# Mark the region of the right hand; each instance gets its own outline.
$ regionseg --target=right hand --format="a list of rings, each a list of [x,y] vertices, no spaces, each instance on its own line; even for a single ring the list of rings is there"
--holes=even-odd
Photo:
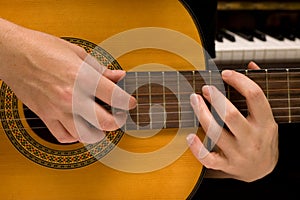
[[[0,78],[9,85],[20,100],[39,116],[59,142],[66,143],[79,141],[81,142],[92,143],[100,140],[105,136],[103,132],[117,129],[123,125],[126,120],[126,115],[124,111],[113,115],[94,101],[95,96],[104,102],[114,107],[126,110],[133,109],[136,105],[136,100],[131,96],[116,85],[115,82],[121,79],[125,76],[125,72],[120,70],[110,70],[101,65],[84,51],[86,50],[54,36],[24,28],[4,20],[0,19],[0,25],[1,29],[0,38]],[[84,132],[78,132],[78,126],[80,130],[84,130]],[[90,91],[90,88],[95,88],[95,91]],[[76,91],[73,90],[76,83]]]

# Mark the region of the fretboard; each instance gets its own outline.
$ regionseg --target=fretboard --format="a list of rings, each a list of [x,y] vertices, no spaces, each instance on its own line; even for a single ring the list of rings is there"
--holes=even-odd
[[[124,80],[118,83],[119,86],[131,94],[136,97],[138,103],[136,108],[130,111],[130,115],[125,126],[126,130],[160,129],[164,128],[195,127],[200,126],[196,118],[190,103],[190,95],[193,93],[201,94],[201,88],[205,85],[214,85],[238,108],[243,115],[248,115],[247,105],[244,97],[239,94],[236,90],[223,82],[220,75],[220,71],[164,71],[160,72],[128,72]],[[265,94],[271,106],[276,123],[285,123],[300,122],[300,69],[270,69],[268,70],[244,70],[239,72],[244,74],[250,78],[260,86]]]

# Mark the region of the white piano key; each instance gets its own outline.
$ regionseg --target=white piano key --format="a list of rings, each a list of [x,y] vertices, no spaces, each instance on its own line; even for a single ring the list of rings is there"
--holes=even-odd
[[[241,60],[242,63],[247,63],[253,59],[254,55],[253,46],[252,47],[252,42],[247,40],[232,32],[229,33],[231,34],[235,37],[236,41],[237,51],[241,51],[242,52],[242,56],[240,60]],[[237,57],[241,55],[237,55],[238,53],[239,52],[235,52],[236,59],[239,58],[239,57]]]
[[[215,61],[217,64],[220,60],[223,63],[237,63],[241,61],[244,57],[244,51],[243,46],[245,46],[245,44],[241,44],[244,42],[241,39],[236,37],[236,35],[231,32],[227,31],[225,32],[227,32],[235,37],[236,40],[233,42],[226,39],[223,40],[223,42],[218,42],[217,40],[216,44],[215,49],[216,47],[216,57]]]
[[[254,53],[253,61],[261,62],[265,59],[266,45],[266,41],[262,41],[256,38],[254,38],[254,40],[252,44],[252,46]]]
[[[295,60],[298,60],[296,61],[300,60],[300,39],[298,38],[295,40],[296,52]]]
[[[284,45],[288,47],[286,51],[286,54],[285,59],[288,61],[297,61],[298,58],[299,60],[299,56],[297,56],[297,54],[300,50],[300,45],[299,41],[300,41],[299,39],[295,39],[295,41],[288,40],[284,40]]]
[[[284,55],[283,51],[276,52],[280,49],[280,47],[279,40],[276,39],[268,35],[266,35],[266,40],[265,56],[263,60],[266,61],[272,61],[277,59],[281,57],[281,58],[285,56]]]
[[[238,42],[238,45],[240,45],[243,52],[243,56],[240,60],[241,63],[246,64],[250,62],[251,61],[263,61],[265,58],[266,46],[266,42],[260,40],[254,37],[253,41],[250,41],[243,38],[233,33],[236,38]]]
[[[300,39],[297,38],[295,41],[293,41],[286,39],[282,41],[276,39],[266,34],[266,41],[262,41],[254,37],[254,41],[249,41],[232,32],[228,31],[228,33],[233,35],[237,41],[231,42],[225,39],[223,43],[219,42],[216,42],[216,59],[218,63],[231,64],[245,64],[251,61],[256,61],[261,63],[282,62],[295,62],[300,61]]]
[[[226,39],[224,39],[223,42],[219,42],[217,41],[215,42],[216,56],[215,62],[218,63],[218,62],[227,63],[232,61],[232,50],[231,46],[233,42],[230,41]]]

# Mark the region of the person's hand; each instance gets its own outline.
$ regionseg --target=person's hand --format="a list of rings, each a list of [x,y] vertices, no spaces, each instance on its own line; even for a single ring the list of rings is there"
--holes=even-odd
[[[191,95],[191,104],[199,120],[201,125],[209,138],[211,136],[216,144],[216,147],[210,152],[206,149],[200,139],[191,133],[187,138],[191,150],[195,156],[208,170],[208,177],[219,178],[232,178],[248,182],[250,182],[261,178],[272,172],[278,160],[278,127],[274,119],[270,105],[263,92],[259,86],[251,80],[242,74],[231,70],[226,70],[222,72],[222,79],[234,88],[246,98],[246,103],[248,108],[249,114],[246,118],[240,113],[238,109],[213,86],[204,86],[202,90],[204,98],[208,100],[220,115],[227,128],[220,127],[213,117],[201,96],[195,94]],[[260,69],[254,62],[250,62],[247,68],[254,69]],[[218,132],[220,129],[220,135],[216,137],[214,131]]]
[[[114,83],[125,76],[125,72],[120,70],[108,70],[86,53],[84,49],[77,46],[57,37],[36,31],[30,30],[0,19],[1,30],[0,37],[0,78],[6,82],[12,89],[20,100],[39,116],[59,142],[66,143],[79,141],[89,143],[98,141],[104,137],[103,130],[107,131],[114,130],[122,126],[126,120],[126,116],[125,112],[119,112],[113,115],[109,113],[105,108],[94,102],[95,97],[114,107],[126,110],[134,108],[137,101]]]

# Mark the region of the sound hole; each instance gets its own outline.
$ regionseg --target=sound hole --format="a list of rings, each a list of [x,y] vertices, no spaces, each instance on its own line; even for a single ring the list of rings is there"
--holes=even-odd
[[[60,143],[52,134],[41,119],[25,105],[23,104],[24,113],[27,120],[27,122],[33,131],[42,139],[46,141],[55,144],[66,145],[75,144],[73,143]]]

